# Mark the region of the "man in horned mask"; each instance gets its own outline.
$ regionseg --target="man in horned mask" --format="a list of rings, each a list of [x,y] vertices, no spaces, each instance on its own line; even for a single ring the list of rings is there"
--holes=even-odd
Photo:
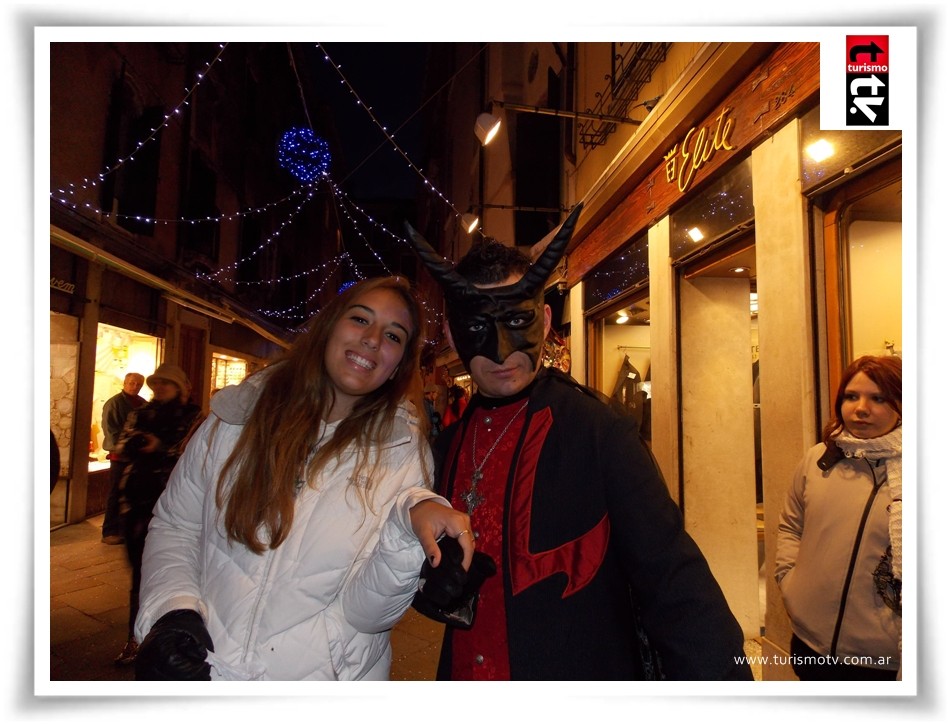
[[[700,550],[684,529],[682,517],[631,417],[615,413],[599,395],[557,370],[542,366],[542,349],[552,316],[543,296],[546,281],[566,249],[581,209],[577,206],[534,264],[515,248],[490,240],[475,246],[455,267],[439,255],[410,227],[410,241],[445,293],[448,337],[478,388],[460,420],[442,432],[435,446],[439,488],[455,507],[469,512],[478,551],[493,558],[498,572],[482,582],[473,625],[468,628],[447,626],[438,672],[439,679],[471,680],[752,679],[750,667],[743,660],[743,635]]]

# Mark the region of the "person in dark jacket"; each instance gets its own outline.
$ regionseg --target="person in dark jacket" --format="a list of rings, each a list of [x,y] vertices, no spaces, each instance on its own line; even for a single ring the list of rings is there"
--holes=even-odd
[[[200,407],[190,402],[191,385],[184,371],[176,365],[163,362],[146,381],[153,392],[152,400],[129,413],[114,452],[123,463],[125,468],[120,484],[120,499],[125,528],[124,534],[128,558],[132,568],[129,615],[129,635],[127,643],[114,662],[123,666],[134,662],[138,646],[133,631],[138,609],[143,549],[153,509],[192,433],[204,418]]]
[[[552,312],[543,299],[544,283],[565,250],[581,207],[576,208],[535,263],[514,248],[489,239],[475,246],[454,268],[410,228],[410,238],[420,257],[442,286],[446,297],[447,335],[477,387],[460,421],[446,429],[435,444],[439,489],[455,507],[468,511],[479,551],[494,558],[498,571],[481,585],[474,622],[469,629],[447,626],[437,676],[443,680],[616,680],[659,679],[696,680],[753,679],[743,654],[743,634],[701,552],[684,528],[683,517],[668,492],[654,459],[637,434],[635,419],[614,411],[601,397],[558,370],[542,367],[542,351]]]
[[[139,395],[145,381],[145,376],[135,372],[128,372],[124,377],[122,390],[105,402],[102,409],[103,449],[107,451],[110,462],[110,488],[102,528],[102,543],[113,545],[124,543],[124,526],[120,510],[120,487],[126,464],[115,452],[126,421],[132,411],[146,404],[146,400]]]

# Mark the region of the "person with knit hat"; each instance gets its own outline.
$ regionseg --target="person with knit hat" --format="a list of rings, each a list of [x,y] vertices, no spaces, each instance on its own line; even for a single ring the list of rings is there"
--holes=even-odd
[[[902,363],[898,356],[863,356],[851,363],[844,372],[835,398],[834,415],[823,431],[823,440],[807,452],[797,468],[779,521],[775,573],[791,623],[791,664],[799,680],[900,680],[902,560]]]
[[[145,381],[153,393],[152,400],[130,413],[118,441],[115,453],[126,465],[120,485],[120,498],[125,524],[125,542],[132,573],[129,613],[129,636],[126,645],[115,661],[118,665],[128,665],[134,661],[138,646],[134,633],[134,625],[139,606],[139,590],[144,543],[153,509],[192,433],[204,418],[200,407],[190,402],[191,384],[185,372],[177,365],[163,362]]]

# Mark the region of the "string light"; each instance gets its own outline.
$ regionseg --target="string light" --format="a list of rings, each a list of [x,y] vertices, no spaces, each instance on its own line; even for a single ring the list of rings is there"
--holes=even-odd
[[[51,200],[77,211],[81,210],[108,219],[132,219],[151,224],[199,224],[231,222],[272,211],[287,202],[303,197],[275,230],[248,255],[211,273],[197,273],[197,277],[206,281],[219,283],[229,281],[237,285],[279,285],[331,269],[317,289],[308,299],[285,310],[259,309],[258,313],[270,317],[297,317],[324,288],[329,277],[346,262],[357,279],[365,278],[346,251],[328,262],[301,273],[264,280],[247,281],[234,279],[233,272],[276,242],[314,197],[317,184],[322,181],[327,183],[337,208],[348,221],[358,238],[371,252],[386,272],[392,274],[382,258],[360,229],[358,221],[349,209],[356,211],[371,224],[397,242],[409,246],[407,240],[393,233],[345,195],[329,176],[330,158],[327,143],[314,135],[312,129],[300,128],[291,129],[282,138],[278,151],[279,164],[305,184],[281,200],[246,210],[199,218],[157,218],[118,213],[97,208],[93,203],[77,201],[79,194],[97,186],[109,175],[135,159],[135,154],[147,144],[157,139],[159,133],[189,105],[198,88],[215,65],[220,62],[228,43],[221,43],[216,55],[197,76],[195,85],[185,88],[185,96],[164,117],[161,124],[151,130],[146,138],[136,143],[133,151],[102,171],[94,178],[85,178],[80,184],[70,183],[49,193]],[[435,187],[396,142],[394,137],[362,100],[322,46],[316,45],[339,76],[341,84],[345,86],[383,134],[387,142],[405,159],[409,166],[422,180],[426,189],[441,200],[461,219],[461,214],[451,201]],[[426,300],[421,300],[430,321],[441,317],[441,312],[433,310]],[[291,53],[291,65],[296,72]]]
[[[210,274],[196,273],[196,277],[209,281],[233,280],[233,278],[221,276],[226,272],[235,270],[258,255],[263,250],[277,240],[283,231],[292,224],[295,218],[301,213],[308,202],[312,200],[315,194],[314,188],[310,187],[305,198],[288,216],[271,235],[264,240],[258,247],[245,257],[225,266]]]
[[[257,309],[259,313],[267,317],[287,319],[299,319],[306,310],[307,304],[317,298],[322,292],[342,262],[350,258],[345,253],[338,258],[337,262],[324,278],[314,291],[308,297],[302,301],[282,310]]]
[[[309,270],[291,275],[284,275],[266,280],[254,280],[250,281],[242,280],[234,280],[234,283],[239,286],[272,285],[278,285],[295,281],[318,273],[331,264],[339,264],[348,253],[342,252],[341,254],[328,261]]]
[[[179,217],[175,219],[143,217],[139,215],[120,214],[108,212],[87,202],[80,204],[71,201],[63,196],[70,192],[60,189],[50,193],[52,200],[74,210],[83,209],[107,219],[133,219],[158,225],[181,224],[221,223],[225,222],[238,221],[245,218],[257,216],[273,210],[303,194],[308,192],[309,186],[301,186],[294,190],[284,198],[261,206],[231,213],[224,213],[216,217],[207,216],[202,218]],[[58,192],[61,196],[57,197]]]
[[[420,168],[416,166],[410,158],[396,142],[385,126],[376,118],[371,107],[364,103],[350,83],[343,74],[341,68],[331,59],[323,45],[317,42],[316,46],[323,54],[325,59],[341,78],[341,85],[345,85],[356,101],[357,105],[363,108],[369,116],[371,120],[380,130],[395,150],[405,159],[409,166],[423,181],[430,190],[451,208],[457,218],[461,218],[462,215],[451,201],[430,182]]]
[[[278,160],[281,167],[289,171],[303,183],[311,183],[328,173],[330,162],[329,146],[325,140],[316,136],[310,128],[292,128],[283,135],[278,146]]]
[[[182,109],[190,104],[190,99],[213,66],[220,61],[222,55],[228,44],[223,43],[218,45],[219,51],[213,59],[205,64],[206,71],[197,73],[197,82],[190,88],[185,87],[185,94],[183,98],[170,112],[165,114],[163,122],[155,128],[150,129],[150,134],[143,140],[136,143],[134,150],[124,157],[120,157],[113,165],[100,172],[96,179],[85,178],[79,187],[69,183],[69,191],[61,190],[61,193],[74,194],[79,191],[83,191],[96,186],[103,181],[109,174],[113,173],[130,161],[134,160],[134,154],[148,143],[156,139],[159,132],[167,126],[172,119],[179,116]],[[150,221],[146,218],[134,217],[135,218]]]

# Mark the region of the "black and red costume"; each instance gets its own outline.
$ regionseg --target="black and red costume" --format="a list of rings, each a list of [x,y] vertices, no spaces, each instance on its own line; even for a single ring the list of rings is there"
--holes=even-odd
[[[479,552],[493,558],[498,572],[483,581],[471,630],[447,626],[437,677],[441,679],[596,680],[652,679],[691,680],[753,679],[743,652],[743,634],[701,552],[686,530],[651,454],[638,435],[636,418],[613,410],[598,395],[557,370],[542,368],[540,358],[551,317],[543,296],[544,285],[566,249],[583,206],[578,203],[534,263],[493,240],[482,240],[456,266],[441,256],[408,224],[410,243],[443,289],[452,344],[477,385],[484,374],[490,389],[473,397],[460,420],[442,432],[434,445],[440,491],[457,508],[468,511]],[[498,391],[521,389],[507,398]]]
[[[511,399],[474,395],[461,420],[444,431],[435,444],[440,492],[462,511],[472,471],[486,453],[473,447],[473,426],[492,417],[515,422],[486,461],[477,493],[483,500],[470,512],[479,550],[493,556],[499,572],[484,583],[474,625],[468,632],[447,627],[437,676],[442,679],[589,680],[643,679],[653,677],[637,624],[641,622],[665,680],[753,679],[743,656],[743,634],[699,548],[684,529],[682,514],[671,498],[654,460],[637,434],[635,420],[611,409],[598,395],[555,369],[542,369],[533,383]],[[495,438],[480,432],[478,440]]]

